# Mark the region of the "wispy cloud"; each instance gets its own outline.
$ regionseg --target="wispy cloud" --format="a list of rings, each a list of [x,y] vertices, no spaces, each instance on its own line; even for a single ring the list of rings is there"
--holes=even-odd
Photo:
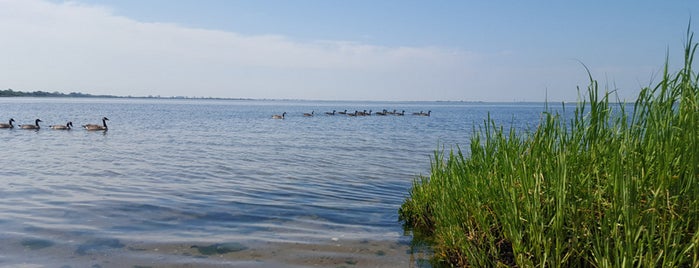
[[[73,2],[57,3],[35,0],[20,1],[0,0],[0,51],[4,64],[0,64],[0,85],[23,90],[44,90],[81,91],[99,94],[212,96],[227,97],[273,98],[348,99],[434,99],[440,97],[426,92],[436,86],[457,87],[461,76],[467,71],[466,62],[474,56],[463,51],[431,47],[388,47],[336,40],[297,41],[292,38],[276,35],[243,35],[232,32],[191,28],[169,23],[145,23],[115,15],[109,8],[80,4]]]

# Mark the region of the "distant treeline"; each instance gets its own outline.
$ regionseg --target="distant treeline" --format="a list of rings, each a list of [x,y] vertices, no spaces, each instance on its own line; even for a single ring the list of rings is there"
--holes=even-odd
[[[145,96],[127,96],[105,95],[96,95],[84,93],[76,92],[72,92],[68,94],[56,91],[52,92],[40,91],[29,92],[17,91],[10,89],[5,90],[0,90],[0,97],[71,97],[94,98],[146,98],[169,99],[209,99],[232,100],[250,100],[252,99],[240,98],[226,98],[204,97],[194,97],[178,96],[164,97],[159,95],[155,96],[151,95]]]
[[[76,92],[72,92],[67,94],[55,91],[53,92],[38,91],[30,92],[15,91],[11,89],[5,90],[0,90],[0,97],[116,97],[118,96],[106,95],[95,95]]]

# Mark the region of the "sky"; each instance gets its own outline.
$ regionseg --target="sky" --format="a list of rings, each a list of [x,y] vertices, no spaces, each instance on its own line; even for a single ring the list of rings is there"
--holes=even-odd
[[[617,1],[595,0],[586,1],[354,0],[154,0],[0,0],[0,90],[76,92],[125,96],[164,96],[277,99],[400,101],[577,101],[589,83],[585,65],[603,89],[613,90],[620,100],[633,101],[642,87],[657,83],[667,59],[673,71],[682,66],[687,27],[698,29],[699,3],[693,0],[657,1]]]

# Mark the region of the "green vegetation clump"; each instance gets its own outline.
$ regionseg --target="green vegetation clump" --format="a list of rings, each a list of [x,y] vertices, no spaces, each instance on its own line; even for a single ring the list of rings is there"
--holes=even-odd
[[[438,150],[433,157],[430,176],[417,178],[406,201],[399,210],[399,217],[418,239],[422,237],[431,244],[435,264],[448,266],[509,267],[699,267],[699,76],[692,71],[692,61],[697,48],[688,29],[684,66],[678,73],[670,74],[667,62],[662,79],[656,86],[642,89],[632,111],[626,111],[625,105],[609,104],[609,93],[599,96],[597,82],[590,76],[587,98],[578,104],[573,115],[566,119],[557,113],[545,112],[537,129],[524,135],[496,126],[489,118],[483,128],[471,137],[470,155],[465,156],[459,149],[446,155]]]

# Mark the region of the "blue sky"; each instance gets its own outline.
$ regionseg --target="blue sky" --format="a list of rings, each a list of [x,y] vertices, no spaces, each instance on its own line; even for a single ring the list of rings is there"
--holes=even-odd
[[[680,65],[685,32],[690,18],[699,13],[699,4],[693,1],[369,1],[296,0],[288,1],[182,0],[178,1],[92,0],[63,1],[25,0],[0,0],[0,53],[6,64],[0,65],[0,87],[26,91],[36,90],[141,96],[150,95],[171,96],[332,100],[396,100],[533,101],[576,101],[577,87],[586,88],[587,75],[580,62],[588,66],[600,84],[616,91],[622,99],[633,100],[640,88],[656,80],[668,51],[672,67]],[[692,28],[698,28],[694,18]]]

